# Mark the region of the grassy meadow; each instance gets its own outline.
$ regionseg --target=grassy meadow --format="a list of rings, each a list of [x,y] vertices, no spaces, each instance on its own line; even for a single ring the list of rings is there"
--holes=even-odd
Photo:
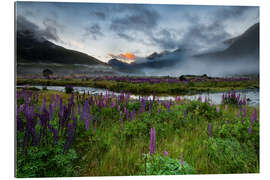
[[[17,89],[17,117],[16,121],[17,135],[17,148],[16,177],[95,176],[161,175],[202,174],[239,173],[259,173],[259,107],[254,108],[246,105],[246,99],[232,92],[224,95],[222,104],[216,106],[206,97],[191,101],[177,97],[175,101],[161,101],[156,97],[151,100],[141,98],[137,100],[131,100],[128,93],[121,93],[118,97],[113,94],[94,95],[73,93],[73,94],[54,91],[34,91],[22,89]]]

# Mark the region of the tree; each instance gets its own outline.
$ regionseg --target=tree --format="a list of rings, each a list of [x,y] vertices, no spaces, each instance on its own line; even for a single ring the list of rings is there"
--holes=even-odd
[[[54,74],[53,73],[52,70],[48,69],[44,69],[43,71],[43,75],[46,79],[50,79],[50,76]]]

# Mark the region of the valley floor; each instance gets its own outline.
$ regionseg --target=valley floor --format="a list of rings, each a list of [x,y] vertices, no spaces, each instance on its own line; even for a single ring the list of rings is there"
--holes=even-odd
[[[73,79],[33,79],[17,78],[17,85],[31,85],[54,86],[77,86],[90,87],[101,88],[116,92],[123,92],[135,94],[146,95],[154,94],[159,95],[184,95],[197,94],[203,92],[219,92],[231,90],[252,89],[259,89],[259,78],[204,78],[192,77],[181,80],[177,78],[167,78],[165,77],[161,78],[153,77],[149,78],[145,77],[144,78],[138,77],[106,77],[104,78],[95,78]]]

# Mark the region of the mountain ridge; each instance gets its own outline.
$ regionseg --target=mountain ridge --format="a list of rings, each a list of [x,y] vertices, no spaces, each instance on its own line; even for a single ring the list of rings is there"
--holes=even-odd
[[[17,43],[16,47],[17,55],[17,62],[30,63],[38,63],[40,62],[45,63],[49,63],[72,64],[76,64],[97,65],[108,65],[104,63],[97,59],[84,53],[70,49],[67,49],[61,46],[55,44],[42,37],[36,37],[35,33],[28,30],[25,31],[17,31],[17,35],[16,39]]]

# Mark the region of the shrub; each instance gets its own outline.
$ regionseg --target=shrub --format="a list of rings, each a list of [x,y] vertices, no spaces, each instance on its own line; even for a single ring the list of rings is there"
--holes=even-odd
[[[42,90],[47,91],[47,89],[48,91],[47,86],[42,86]]]
[[[63,141],[59,141],[58,143],[53,146],[47,146],[37,147],[31,146],[26,149],[28,150],[24,152],[20,150],[17,150],[17,157],[16,176],[17,178],[36,177],[51,177],[72,176],[76,175],[73,167],[73,161],[78,157],[74,149],[70,149],[65,153],[63,153],[63,149],[64,143]]]
[[[167,156],[161,156],[157,154],[155,154],[151,156],[148,154],[144,154],[144,158],[146,163],[143,165],[142,170],[140,174],[143,175],[175,175],[190,174],[194,174],[196,173],[195,169],[186,162],[184,162],[183,165],[180,164],[180,160],[178,159],[174,159]]]
[[[65,92],[69,94],[71,94],[74,90],[72,86],[70,85],[66,85],[65,88]]]

